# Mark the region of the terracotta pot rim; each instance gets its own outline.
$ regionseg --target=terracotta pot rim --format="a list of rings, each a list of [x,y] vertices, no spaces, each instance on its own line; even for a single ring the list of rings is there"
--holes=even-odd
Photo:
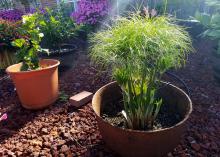
[[[6,72],[9,73],[14,74],[12,73],[17,74],[24,74],[36,72],[47,70],[58,66],[60,65],[60,61],[53,59],[41,59],[42,62],[42,60],[47,61],[54,61],[57,63],[54,63],[54,65],[49,66],[45,68],[35,70],[27,71],[20,71],[14,72],[10,71],[10,68],[14,66],[18,66],[19,64],[23,64],[21,62],[16,64],[10,65],[12,66],[7,67]]]
[[[147,130],[149,131],[138,130],[126,129],[114,126],[107,122],[103,120],[104,119],[100,116],[94,111],[97,117],[98,118],[104,122],[105,124],[120,130],[122,131],[136,133],[147,133],[151,134],[161,132],[170,130],[178,127],[184,124],[189,118],[189,117],[193,110],[192,106],[192,102],[190,98],[183,90],[176,86],[172,84],[167,82],[162,82],[178,90],[182,93],[184,94],[184,95],[187,99],[189,103],[189,109],[185,115],[185,117],[178,123],[170,127],[165,128],[156,130]],[[92,101],[92,106],[94,103],[94,101],[101,91],[108,86],[112,85],[113,84],[118,83],[115,81],[110,83],[109,83],[101,87],[94,95]]]

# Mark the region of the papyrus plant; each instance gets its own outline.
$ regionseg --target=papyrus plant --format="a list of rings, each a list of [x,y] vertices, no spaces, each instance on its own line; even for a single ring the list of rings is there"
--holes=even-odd
[[[162,74],[168,69],[180,67],[185,61],[186,53],[190,52],[192,48],[191,40],[187,32],[181,27],[175,24],[173,18],[162,16],[154,17],[144,16],[144,17],[137,13],[138,14],[132,14],[128,17],[119,17],[112,26],[110,26],[94,35],[91,40],[93,44],[91,51],[91,56],[93,60],[100,65],[104,65],[106,67],[111,67],[113,77],[121,87],[123,94],[124,110],[123,112],[129,128],[143,130],[152,128],[161,106],[163,103],[162,99],[158,99],[156,95]]]

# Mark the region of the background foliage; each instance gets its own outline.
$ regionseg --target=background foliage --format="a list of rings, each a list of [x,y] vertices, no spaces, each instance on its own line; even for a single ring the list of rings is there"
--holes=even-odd
[[[195,19],[199,22],[204,26],[206,30],[201,34],[203,37],[207,37],[213,40],[218,40],[218,48],[217,53],[220,54],[220,1],[216,0],[206,0],[206,5],[210,7],[210,11],[208,12],[196,12],[195,17]]]

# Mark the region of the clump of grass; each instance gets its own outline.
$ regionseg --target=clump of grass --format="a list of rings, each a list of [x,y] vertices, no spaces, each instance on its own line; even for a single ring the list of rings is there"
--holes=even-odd
[[[159,111],[162,104],[162,99],[158,99],[155,97],[162,74],[170,68],[180,68],[185,62],[186,54],[192,50],[192,43],[189,35],[183,27],[178,26],[173,18],[165,16],[149,17],[144,15],[144,17],[137,13],[133,14],[130,14],[129,17],[118,17],[113,25],[95,34],[91,39],[92,44],[91,51],[91,57],[94,62],[105,67],[111,67],[113,77],[121,87],[123,92],[124,109],[123,113],[126,118],[127,122],[129,128],[143,130],[152,128]]]

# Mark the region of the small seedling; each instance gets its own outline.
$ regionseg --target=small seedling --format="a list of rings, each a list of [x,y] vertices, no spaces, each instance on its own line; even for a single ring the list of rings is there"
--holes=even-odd
[[[64,102],[68,102],[69,98],[69,94],[68,96],[64,91],[61,91],[59,95],[59,101]]]

